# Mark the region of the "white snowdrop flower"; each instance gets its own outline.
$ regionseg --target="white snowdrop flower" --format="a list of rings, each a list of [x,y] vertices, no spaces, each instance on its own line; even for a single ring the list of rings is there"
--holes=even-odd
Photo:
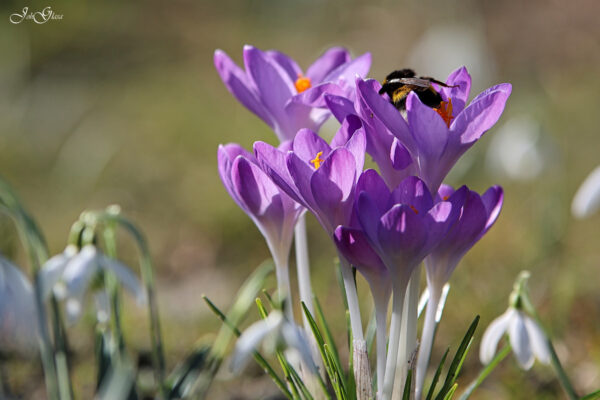
[[[31,354],[38,348],[38,331],[36,310],[34,294],[32,286],[23,272],[8,260],[0,256],[0,352],[15,352],[23,354]]]
[[[578,189],[573,199],[571,207],[571,211],[574,217],[579,218],[585,218],[590,216],[600,208],[600,165],[592,171]]]
[[[523,312],[513,307],[509,307],[507,311],[491,323],[485,332],[483,336],[480,348],[480,359],[483,364],[487,364],[491,362],[495,355],[498,343],[505,333],[508,334],[510,343],[513,351],[521,368],[527,370],[531,368],[536,357],[543,364],[550,364],[550,351],[547,343],[547,339],[543,331],[537,323]]]
[[[283,313],[275,309],[269,314],[267,318],[253,324],[245,330],[237,341],[230,365],[232,372],[239,373],[247,364],[254,351],[257,349],[258,345],[262,343],[265,351],[270,353],[283,346],[286,350],[286,357],[290,360],[300,360],[314,372],[316,371],[316,367],[312,359],[310,346],[304,334],[304,331],[295,324],[284,317]]]
[[[139,304],[144,304],[146,300],[145,292],[140,282],[134,273],[126,266],[119,262],[104,255],[94,245],[86,245],[79,252],[75,246],[68,246],[63,253],[49,259],[44,265],[41,270],[43,294],[47,297],[52,290],[56,297],[66,301],[65,306],[67,317],[71,322],[75,321],[81,313],[85,296],[90,285],[100,271],[105,270],[114,273],[120,283],[134,295]],[[98,291],[96,299],[98,322],[104,322],[110,317],[110,310],[105,299],[102,294]]]

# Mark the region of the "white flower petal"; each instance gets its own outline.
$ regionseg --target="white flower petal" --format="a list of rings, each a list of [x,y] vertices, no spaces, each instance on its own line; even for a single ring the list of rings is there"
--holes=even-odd
[[[515,309],[509,308],[506,312],[492,322],[488,327],[483,335],[480,347],[480,361],[485,365],[491,362],[494,357],[498,343],[506,331],[508,327],[511,317]]]
[[[142,285],[136,275],[132,272],[130,268],[121,263],[116,260],[107,257],[103,255],[99,255],[99,259],[101,266],[115,274],[118,279],[136,298],[139,304],[145,304],[146,300],[146,294]]]
[[[83,304],[85,295],[84,291],[77,296],[71,296],[67,298],[65,305],[65,309],[68,323],[71,324],[75,323],[79,318],[82,312]]]
[[[281,313],[277,312],[273,312],[265,319],[257,322],[248,327],[242,334],[236,343],[232,358],[230,362],[230,368],[233,373],[239,373],[246,365],[259,343],[268,335],[277,331],[280,327],[283,320]]]
[[[94,298],[96,307],[96,311],[97,321],[102,324],[106,323],[109,321],[111,313],[110,304],[108,296],[106,292],[102,290],[95,293]]]
[[[63,252],[52,257],[46,261],[40,270],[40,284],[43,299],[47,299],[52,291],[52,290],[61,277],[67,264],[77,252],[77,248],[72,245],[68,245]]]
[[[304,334],[304,331],[293,323],[287,322],[282,326],[281,333],[288,349],[295,349],[298,353],[304,365],[310,369],[312,373],[317,373],[317,369],[313,359],[312,358],[312,354],[310,346]]]
[[[516,311],[515,315],[511,318],[508,330],[511,345],[514,353],[521,368],[525,370],[530,369],[534,362],[534,358],[528,332],[525,323],[525,315],[520,311]]]
[[[91,280],[98,270],[98,251],[93,245],[87,245],[82,248],[80,252],[71,259],[67,264],[62,275],[62,279],[65,283],[68,296],[83,297],[82,293],[85,292]]]
[[[578,189],[573,199],[571,207],[571,211],[574,217],[579,218],[585,218],[591,215],[600,208],[600,165],[592,171]]]
[[[540,326],[531,318],[526,316],[525,321],[526,328],[528,332],[534,356],[543,364],[549,364],[551,356],[546,336]]]

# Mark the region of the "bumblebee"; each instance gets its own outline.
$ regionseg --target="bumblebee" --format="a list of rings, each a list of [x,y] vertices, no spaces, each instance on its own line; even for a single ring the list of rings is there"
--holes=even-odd
[[[410,69],[403,69],[394,71],[386,76],[379,91],[380,95],[384,93],[388,94],[391,102],[397,109],[402,111],[406,109],[406,98],[411,91],[415,92],[423,104],[435,109],[439,108],[443,100],[441,96],[431,84],[434,83],[443,87],[457,87],[455,86],[449,86],[433,78],[427,77],[416,77],[414,71]]]

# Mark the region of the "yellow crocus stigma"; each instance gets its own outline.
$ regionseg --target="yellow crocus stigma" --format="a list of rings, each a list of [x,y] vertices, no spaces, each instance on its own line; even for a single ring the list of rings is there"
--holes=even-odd
[[[306,77],[301,74],[298,74],[298,78],[295,82],[295,87],[298,93],[301,93],[311,87],[311,82],[310,78]]]
[[[434,109],[442,118],[446,124],[448,128],[454,118],[452,114],[453,109],[452,104],[451,98],[449,98],[447,102],[443,101],[440,104],[438,108],[434,108]]]
[[[323,153],[322,151],[321,151],[317,153],[315,158],[309,162],[314,165],[315,170],[319,168],[320,167],[322,162],[324,161],[321,157]]]

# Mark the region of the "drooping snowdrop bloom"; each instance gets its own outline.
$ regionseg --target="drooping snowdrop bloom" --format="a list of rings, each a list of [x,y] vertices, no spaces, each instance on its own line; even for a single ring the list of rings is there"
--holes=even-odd
[[[513,351],[521,368],[527,370],[531,368],[536,358],[543,364],[549,364],[551,358],[546,336],[540,326],[531,318],[522,311],[516,308],[511,306],[506,312],[492,322],[484,333],[480,348],[480,359],[483,364],[489,364],[495,356],[498,343],[505,333],[508,334],[510,343]]]
[[[571,211],[574,217],[579,218],[585,218],[590,216],[600,208],[600,165],[591,172],[578,189],[573,199],[571,207]]]
[[[96,246],[90,244],[83,247],[79,250],[73,245],[68,245],[64,252],[51,258],[45,263],[40,271],[42,293],[45,299],[53,292],[57,298],[66,300],[66,312],[68,320],[74,322],[81,314],[86,293],[100,272],[108,271],[114,274],[120,283],[133,294],[139,304],[146,303],[146,294],[140,282],[134,273],[126,266],[121,263],[102,254]],[[104,294],[99,290],[96,294],[97,315],[100,322],[106,322],[110,311]]]
[[[285,349],[286,355],[288,359],[295,359],[302,362],[302,365],[308,367],[314,374],[316,371],[316,367],[312,358],[310,346],[303,330],[289,320],[279,310],[273,310],[266,318],[253,324],[245,330],[237,341],[230,364],[231,368],[234,373],[240,372],[246,365],[253,353],[262,342],[264,350],[268,353],[273,353],[279,349]]]
[[[29,281],[22,271],[4,257],[0,256],[0,353],[9,352],[17,352],[23,354],[31,354],[38,348],[38,330],[36,310],[33,288]]]
[[[377,118],[397,137],[416,163],[417,175],[423,179],[431,191],[435,193],[450,170],[463,153],[467,150],[488,130],[496,123],[503,111],[506,102],[511,92],[511,85],[507,83],[496,85],[482,92],[467,105],[471,82],[471,77],[464,66],[451,73],[446,81],[447,87],[433,85],[440,94],[443,100],[439,108],[434,109],[424,105],[413,91],[406,98],[406,119],[386,98],[378,93],[379,84],[371,81],[359,81],[357,85],[361,98],[373,114]]]
[[[254,222],[264,237],[275,262],[279,289],[286,293],[279,293],[284,296],[290,295],[290,289],[288,265],[288,259],[296,223],[304,208],[273,183],[270,177],[260,168],[254,155],[250,153],[237,144],[219,145],[218,154],[218,160],[219,172],[224,185],[233,199]],[[284,151],[291,146],[289,141],[281,145],[278,151]],[[291,307],[286,307],[287,316],[292,320]]]
[[[495,222],[499,215],[503,202],[503,189],[498,186],[492,186],[481,197],[477,192],[469,190],[457,220],[435,249],[425,259],[429,297],[418,358],[416,382],[417,398],[421,391],[428,365],[436,323],[436,317],[444,286],[448,281],[452,273],[462,258],[485,234]],[[447,185],[442,185],[437,196],[438,201],[450,198],[454,193],[454,189]]]
[[[324,107],[322,97],[323,93],[331,92],[351,96],[355,75],[366,76],[370,68],[371,58],[369,52],[353,60],[348,51],[342,48],[330,48],[304,72],[300,68],[295,61],[279,51],[262,51],[252,46],[246,45],[243,51],[245,71],[240,68],[222,50],[216,50],[214,56],[215,67],[228,90],[235,96],[237,100],[271,127],[281,141],[292,140],[300,128],[306,128],[317,131],[330,114]]]

